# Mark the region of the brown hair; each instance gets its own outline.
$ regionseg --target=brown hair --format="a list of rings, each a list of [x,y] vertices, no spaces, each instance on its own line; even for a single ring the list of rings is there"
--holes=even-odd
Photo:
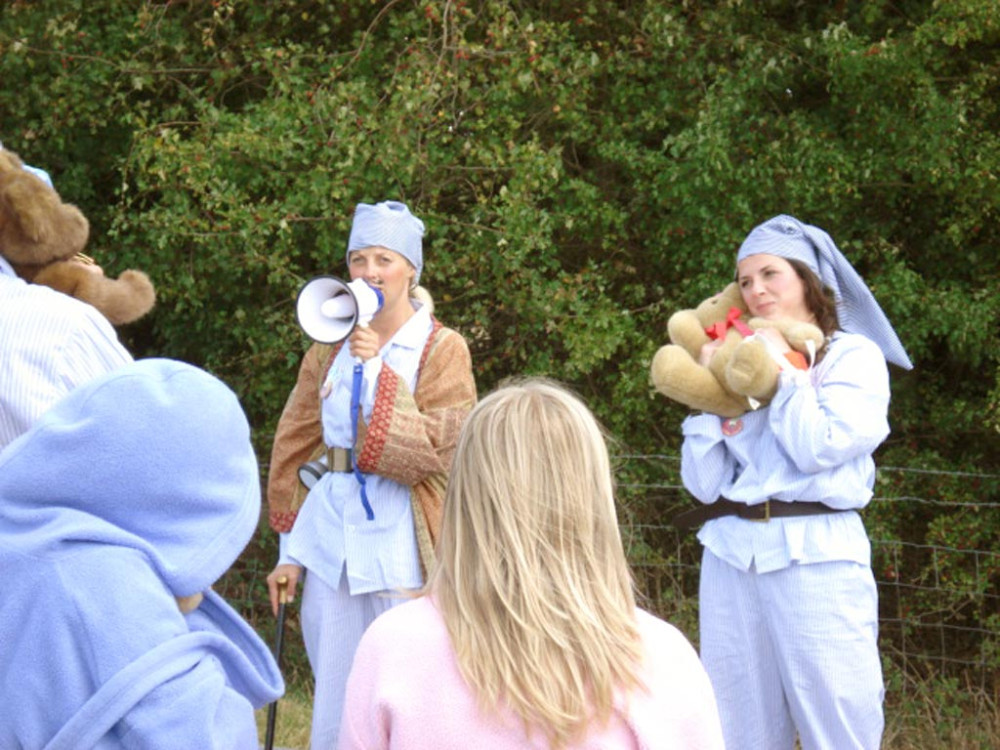
[[[804,299],[809,310],[815,315],[818,325],[826,337],[830,336],[836,331],[840,329],[835,300],[833,293],[804,262],[794,259],[786,259],[804,283]]]

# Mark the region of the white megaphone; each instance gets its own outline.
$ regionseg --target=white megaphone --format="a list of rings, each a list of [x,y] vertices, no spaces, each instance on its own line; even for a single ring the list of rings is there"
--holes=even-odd
[[[313,278],[304,285],[299,292],[296,305],[297,320],[307,336],[320,343],[331,344],[347,339],[357,326],[366,326],[385,303],[382,293],[359,278],[348,283],[334,276],[325,275]]]

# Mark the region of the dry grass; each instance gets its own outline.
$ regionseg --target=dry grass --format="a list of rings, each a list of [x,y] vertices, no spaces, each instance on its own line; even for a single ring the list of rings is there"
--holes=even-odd
[[[929,691],[921,697],[909,698],[904,705],[887,706],[887,723],[882,750],[994,750],[1000,747],[1000,708],[992,698],[983,694],[966,696],[967,710],[959,714],[953,709],[948,709]],[[294,686],[290,694],[280,700],[276,715],[275,748],[287,748],[291,750],[308,750],[311,716],[311,696]],[[267,712],[266,708],[257,712],[260,740],[264,742]]]
[[[292,750],[306,750],[309,746],[312,709],[312,696],[303,691],[292,688],[283,698],[279,699],[275,716],[274,747]],[[260,741],[265,742],[268,708],[256,711],[257,724]]]
[[[978,689],[936,683],[908,693],[903,699],[896,695],[895,704],[886,707],[887,719],[882,750],[994,750],[1000,747],[1000,702],[996,697]]]

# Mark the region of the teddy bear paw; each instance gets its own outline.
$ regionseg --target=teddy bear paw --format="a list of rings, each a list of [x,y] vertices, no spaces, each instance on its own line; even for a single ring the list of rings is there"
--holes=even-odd
[[[776,391],[778,383],[779,369],[764,347],[757,342],[746,341],[737,347],[726,367],[725,376],[726,384],[733,392],[760,402],[770,401]]]

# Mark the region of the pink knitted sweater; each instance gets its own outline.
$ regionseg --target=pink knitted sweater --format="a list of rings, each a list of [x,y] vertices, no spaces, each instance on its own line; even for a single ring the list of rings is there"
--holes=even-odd
[[[479,711],[475,695],[461,677],[444,621],[430,599],[425,597],[398,606],[379,617],[366,632],[357,651],[349,680],[338,750],[470,750],[518,750],[549,747],[539,731],[528,737],[518,718],[508,711],[486,714]],[[614,713],[607,727],[595,727],[585,740],[570,750],[598,748],[724,750],[721,727],[710,683],[693,647],[675,627],[639,609],[636,614],[647,653],[641,676],[650,690],[629,695],[627,705]]]

